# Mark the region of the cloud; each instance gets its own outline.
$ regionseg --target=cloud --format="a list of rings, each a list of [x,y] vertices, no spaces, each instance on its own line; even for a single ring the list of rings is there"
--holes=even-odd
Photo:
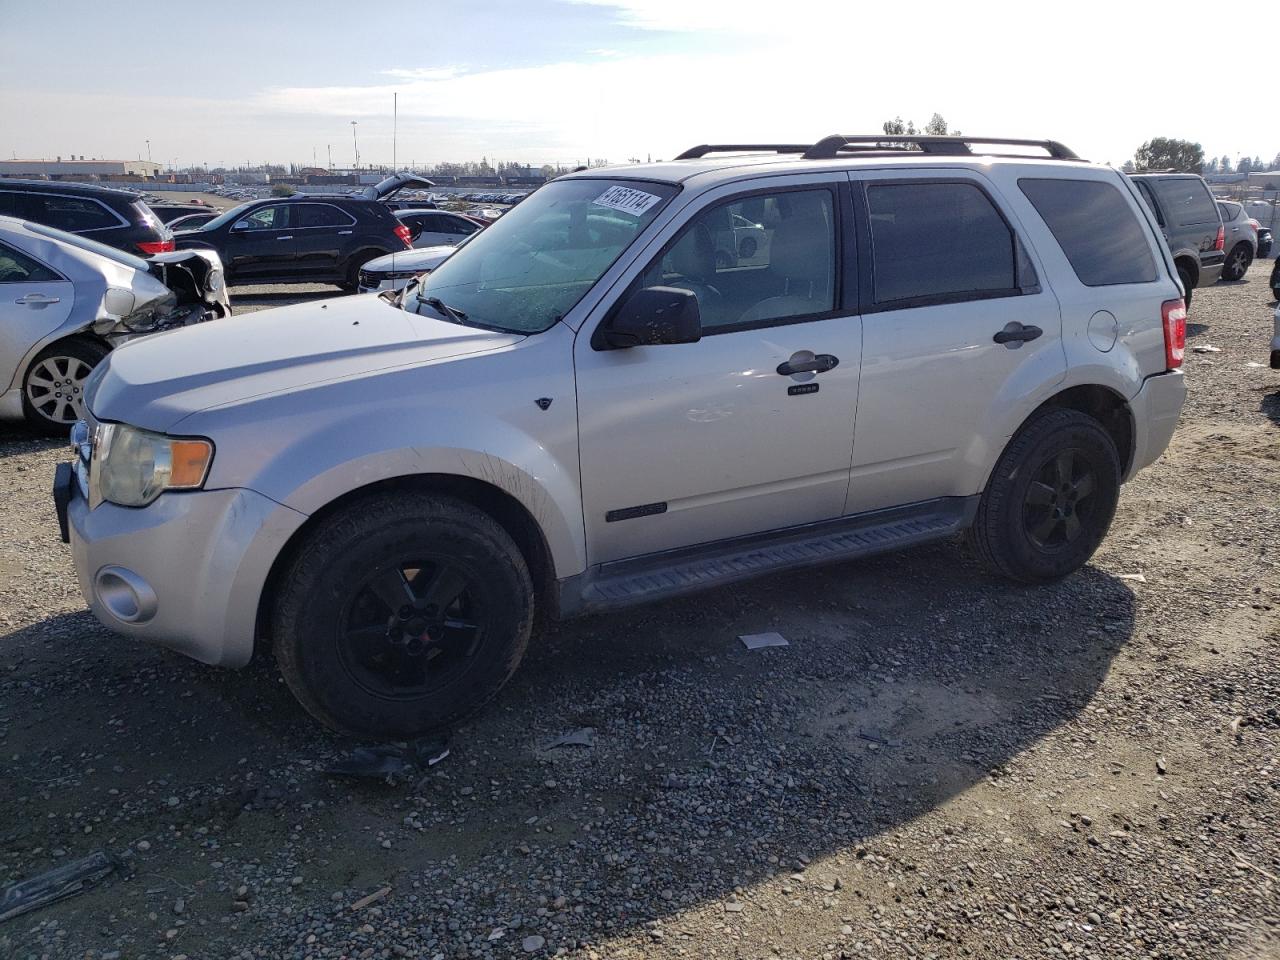
[[[408,80],[421,80],[426,81],[451,79],[461,73],[461,68],[454,66],[435,68],[393,68],[380,71],[382,75]]]

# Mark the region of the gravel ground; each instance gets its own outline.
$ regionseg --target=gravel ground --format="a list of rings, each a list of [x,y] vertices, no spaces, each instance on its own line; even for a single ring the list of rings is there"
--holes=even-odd
[[[1187,354],[1191,397],[1170,452],[1125,488],[1113,531],[1090,567],[1057,586],[1030,589],[992,581],[956,543],[747,584],[683,600],[558,626],[537,640],[508,690],[479,718],[453,732],[451,755],[422,776],[393,784],[333,780],[321,768],[348,748],[306,718],[263,655],[245,672],[223,672],[112,636],[83,611],[66,549],[57,542],[48,486],[63,446],[0,427],[0,756],[0,884],[24,878],[102,848],[124,856],[131,872],[58,904],[0,924],[0,957],[180,958],[501,957],[1050,957],[1255,958],[1280,956],[1280,779],[1279,374],[1264,367],[1271,324],[1264,263],[1242,282],[1197,292],[1190,343],[1221,351]],[[277,304],[314,291],[233,290],[240,308]],[[540,749],[547,738],[582,726],[595,729],[595,745]],[[748,653],[737,635],[780,630],[791,646]]]

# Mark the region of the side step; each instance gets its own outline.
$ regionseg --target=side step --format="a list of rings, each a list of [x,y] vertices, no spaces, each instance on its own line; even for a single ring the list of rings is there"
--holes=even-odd
[[[585,573],[559,582],[560,617],[565,618],[682,595],[767,574],[863,557],[946,538],[970,525],[976,512],[979,496],[939,499],[830,521],[671,551],[589,568]]]

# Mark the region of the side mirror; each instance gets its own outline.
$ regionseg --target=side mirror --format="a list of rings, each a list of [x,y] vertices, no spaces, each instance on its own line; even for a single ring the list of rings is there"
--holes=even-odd
[[[702,335],[698,299],[692,291],[673,287],[655,286],[638,290],[622,304],[607,325],[602,328],[601,349],[623,349],[636,346],[688,343],[698,342]]]
[[[247,230],[252,227],[252,223],[247,219],[242,219],[234,224],[232,230]]]

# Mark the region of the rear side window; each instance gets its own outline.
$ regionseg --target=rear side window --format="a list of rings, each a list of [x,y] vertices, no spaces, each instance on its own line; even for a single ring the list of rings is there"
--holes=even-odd
[[[327,204],[311,204],[303,203],[293,208],[290,226],[297,228],[350,226],[355,223],[354,219],[337,207]]]
[[[1154,188],[1167,216],[1176,227],[1221,222],[1216,204],[1205,183],[1197,178],[1157,178]]]
[[[1240,215],[1242,209],[1241,205],[1230,202],[1219,202],[1218,205],[1224,221],[1229,221],[1234,219]]]
[[[27,198],[31,208],[31,219],[70,232],[77,232],[121,226],[121,219],[95,200],[87,198],[55,195],[32,195]]]
[[[1047,225],[1065,254],[1081,283],[1091,287],[1155,281],[1156,267],[1145,232],[1121,193],[1113,184],[1095,180],[1019,179],[1019,186]]]
[[[1015,237],[987,195],[974,184],[954,182],[873,183],[866,188],[872,237],[874,298],[877,304],[910,305],[1019,294],[1017,275],[1019,253]]]
[[[0,242],[0,283],[24,283],[45,282],[61,280],[60,276],[47,267],[17,250]]]

